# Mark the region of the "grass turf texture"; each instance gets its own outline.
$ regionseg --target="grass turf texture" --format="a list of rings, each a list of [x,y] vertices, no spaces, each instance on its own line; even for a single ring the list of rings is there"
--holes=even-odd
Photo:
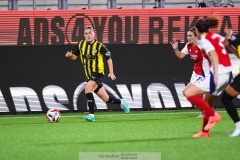
[[[234,138],[228,138],[229,134],[235,129],[235,126],[225,111],[219,111],[223,118],[221,122],[216,125],[211,131],[211,138],[203,138],[195,139],[191,136],[199,131],[202,123],[201,118],[194,118],[200,113],[196,110],[188,111],[148,111],[136,112],[126,115],[121,112],[96,112],[96,122],[88,122],[83,119],[83,113],[63,113],[59,123],[49,123],[45,117],[45,114],[15,115],[0,115],[0,160],[24,160],[28,159],[41,160],[48,160],[52,159],[65,160],[79,160],[79,152],[161,152],[161,159],[164,160],[198,160],[216,160],[225,159],[238,160],[240,156],[240,137]]]

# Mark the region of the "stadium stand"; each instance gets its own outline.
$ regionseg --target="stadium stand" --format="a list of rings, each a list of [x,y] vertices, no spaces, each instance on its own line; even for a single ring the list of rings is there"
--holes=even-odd
[[[67,0],[67,9],[71,10],[82,9],[89,9],[87,8],[94,9],[106,9],[111,7],[109,3],[109,0],[91,0],[91,5],[88,4],[89,0]],[[142,0],[116,0],[116,5],[112,8],[153,8],[158,7],[157,3],[159,3],[158,0],[145,0],[145,2],[143,6]],[[196,1],[194,0],[183,0],[179,1],[173,0],[163,0],[163,8],[179,8],[196,7]],[[36,9],[39,10],[44,10],[48,9],[55,10],[60,8],[58,2],[60,0],[35,0],[36,2]],[[17,9],[20,10],[32,10],[34,9],[33,0],[17,0],[18,2]],[[11,9],[11,7],[9,8],[8,2],[12,0],[1,0],[0,3],[0,10],[6,10]],[[232,0],[234,7],[240,7],[240,0]],[[206,2],[206,0],[197,0],[200,2]],[[216,2],[220,0],[212,0],[212,1]]]
[[[8,10],[8,1],[6,0],[4,1],[0,1],[0,10]]]

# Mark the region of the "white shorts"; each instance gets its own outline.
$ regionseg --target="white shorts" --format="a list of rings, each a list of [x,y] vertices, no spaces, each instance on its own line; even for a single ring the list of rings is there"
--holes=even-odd
[[[193,72],[190,80],[190,83],[195,83],[193,82],[197,81],[201,79],[203,79],[205,78],[201,75],[196,74],[193,70]]]
[[[209,74],[207,74],[205,78],[197,80],[198,81],[192,82],[192,83],[196,85],[199,88],[213,95],[218,96],[220,95],[227,85],[229,81],[230,75],[230,73],[226,73],[218,75],[218,81],[217,86],[215,86],[214,81],[214,76],[211,71]]]

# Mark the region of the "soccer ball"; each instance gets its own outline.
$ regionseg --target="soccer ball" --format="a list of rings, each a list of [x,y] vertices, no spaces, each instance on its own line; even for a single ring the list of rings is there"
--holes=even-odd
[[[51,109],[47,111],[49,112],[46,113],[46,118],[47,118],[49,122],[58,122],[60,120],[61,114],[59,110],[55,109]]]

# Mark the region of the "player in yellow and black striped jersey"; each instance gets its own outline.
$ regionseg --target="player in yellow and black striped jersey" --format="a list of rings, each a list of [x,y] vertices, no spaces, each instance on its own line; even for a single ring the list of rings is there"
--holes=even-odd
[[[84,68],[84,70],[87,80],[91,79],[91,76],[93,76],[93,74],[104,74],[104,63],[103,58],[107,59],[105,60],[109,60],[111,59],[111,55],[107,48],[101,43],[99,41],[95,40],[91,43],[89,43],[85,40],[81,40],[78,44],[76,48],[73,52],[76,56],[79,56]],[[114,76],[113,77],[114,79]]]
[[[226,109],[226,110],[231,118],[235,124],[236,127],[234,132],[229,136],[231,137],[235,137],[240,136],[240,118],[236,108],[233,103],[232,100],[239,95],[240,91],[240,72],[230,83],[223,92],[222,95],[221,99],[222,103]],[[240,45],[240,33],[239,33],[236,35],[232,35],[232,31],[231,29],[225,29],[225,31],[227,35],[231,35],[228,39],[225,39],[224,44],[229,50],[239,58],[240,58],[240,52],[232,45]]]
[[[95,100],[94,102],[93,92],[95,92],[104,102],[109,103],[118,104],[124,109],[125,113],[129,113],[130,111],[129,107],[127,105],[125,100],[123,99],[117,99],[116,97],[110,96],[108,95],[103,87],[104,69],[104,59],[106,59],[108,65],[109,71],[108,77],[109,77],[113,80],[117,79],[116,78],[114,74],[113,67],[113,65],[110,51],[100,42],[95,39],[94,38],[95,34],[94,30],[91,26],[87,26],[84,30],[84,35],[85,39],[80,41],[73,51],[69,52],[67,52],[65,56],[69,59],[74,60],[80,59],[81,63],[82,62],[87,81],[87,85],[85,89],[85,93],[88,100],[89,111],[89,115],[88,116],[84,116],[84,120],[85,119],[91,122],[95,121],[94,114],[94,108]]]

